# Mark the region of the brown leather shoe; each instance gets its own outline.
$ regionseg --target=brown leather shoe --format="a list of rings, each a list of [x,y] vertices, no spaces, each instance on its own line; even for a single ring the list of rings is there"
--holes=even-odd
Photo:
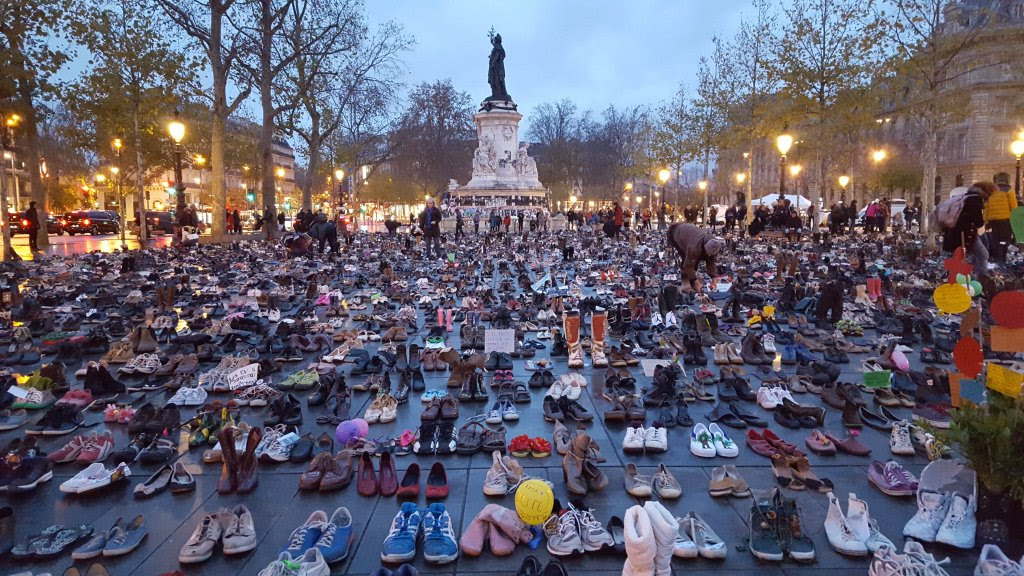
[[[380,459],[379,491],[381,495],[389,497],[394,495],[398,488],[398,482],[397,473],[391,452],[382,452]]]
[[[332,455],[327,452],[321,452],[314,457],[310,462],[306,471],[301,474],[299,480],[299,486],[301,490],[318,490],[325,471],[326,462],[332,459]]]
[[[625,421],[626,417],[626,410],[622,403],[617,400],[612,402],[612,408],[604,412],[604,419],[606,423],[621,423]]]
[[[440,417],[441,411],[441,399],[434,397],[424,409],[421,415],[421,421],[435,421]]]
[[[255,455],[255,451],[262,439],[262,433],[259,427],[255,427],[250,430],[248,437],[245,452],[238,459],[238,467],[236,492],[243,494],[250,493],[255,490],[258,485],[258,459]]]
[[[335,457],[325,462],[323,476],[319,486],[319,491],[324,492],[340,489],[345,487],[351,482],[353,475],[353,469],[351,461],[351,455],[346,451],[342,451]]]
[[[218,481],[218,492],[222,494],[227,494],[235,491],[237,484],[238,455],[235,450],[234,430],[233,427],[226,427],[219,432],[218,436],[221,446],[222,469],[220,477]]]
[[[378,484],[372,459],[369,453],[364,452],[360,459],[357,484],[357,493],[364,496],[373,496],[377,494],[378,490]]]
[[[457,419],[459,414],[458,405],[454,397],[449,395],[442,398],[440,402],[440,416],[442,419],[453,420]]]

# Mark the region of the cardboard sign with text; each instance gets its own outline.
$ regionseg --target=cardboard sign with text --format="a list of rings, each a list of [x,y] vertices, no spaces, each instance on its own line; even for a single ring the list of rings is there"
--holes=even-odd
[[[866,372],[863,374],[865,386],[869,388],[888,388],[891,384],[891,372],[887,370],[883,370],[881,371]]]
[[[485,331],[484,353],[487,354],[491,352],[513,353],[515,345],[515,330],[511,329],[503,330],[489,329]]]
[[[230,390],[234,390],[253,385],[258,380],[259,363],[253,363],[237,369],[228,374],[227,378]]]
[[[1011,398],[1015,398],[1020,395],[1022,386],[1024,383],[1024,373],[1019,372],[995,363],[987,362],[986,387]]]

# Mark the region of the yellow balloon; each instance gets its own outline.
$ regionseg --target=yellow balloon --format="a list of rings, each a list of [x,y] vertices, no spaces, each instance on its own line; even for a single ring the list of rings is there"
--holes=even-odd
[[[524,522],[531,525],[540,525],[551,516],[554,500],[554,495],[549,485],[540,479],[532,479],[524,482],[517,488],[515,496],[515,504],[517,513]]]

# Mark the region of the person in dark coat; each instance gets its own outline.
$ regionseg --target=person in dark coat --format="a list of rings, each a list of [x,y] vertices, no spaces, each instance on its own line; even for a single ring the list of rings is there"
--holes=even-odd
[[[38,233],[40,229],[40,221],[36,207],[37,203],[35,201],[31,201],[28,208],[24,213],[23,218],[27,221],[27,225],[26,229],[29,236],[30,251],[34,252],[39,251],[38,242]]]
[[[685,281],[682,286],[683,291],[701,291],[701,285],[697,278],[697,268],[700,262],[704,262],[708,273],[712,280],[711,288],[714,289],[717,281],[716,259],[724,246],[724,242],[716,238],[707,231],[695,225],[686,223],[678,223],[669,227],[667,237],[668,245],[676,249],[682,260],[680,268]]]
[[[232,213],[231,220],[233,231],[236,236],[242,234],[242,221],[239,210],[235,209]]]
[[[964,196],[962,209],[955,226],[943,231],[943,250],[947,252],[953,252],[957,247],[964,246],[965,257],[970,258],[974,267],[973,275],[980,278],[990,276],[988,268],[989,253],[977,232],[985,223],[984,211],[987,200],[992,193],[999,190],[993,182],[977,182],[968,189]]]
[[[318,253],[323,254],[326,243],[330,246],[330,253],[335,254],[339,253],[339,245],[337,227],[333,221],[328,221],[323,211],[315,213],[312,223],[309,227],[307,232],[312,239],[319,241]]]
[[[426,250],[425,254],[428,259],[431,255],[431,245],[433,244],[437,259],[442,257],[440,241],[440,224],[442,220],[442,215],[439,209],[435,205],[433,198],[426,198],[426,206],[422,215],[422,220],[421,224],[426,245]]]

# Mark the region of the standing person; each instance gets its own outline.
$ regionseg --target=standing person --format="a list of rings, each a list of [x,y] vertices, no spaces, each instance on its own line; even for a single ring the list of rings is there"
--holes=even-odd
[[[442,219],[442,215],[440,211],[436,206],[433,198],[429,197],[426,200],[426,206],[422,215],[422,224],[423,234],[426,246],[425,255],[429,259],[431,255],[431,245],[433,244],[435,248],[436,259],[442,258],[440,240],[440,224]]]
[[[278,231],[285,231],[285,219],[286,221],[285,215],[283,210],[277,216]]]
[[[622,229],[624,221],[624,217],[622,208],[617,201],[613,203],[614,211],[613,224],[615,228],[614,231],[614,238],[618,239]]]
[[[511,216],[510,212],[506,212],[503,219],[503,223],[505,234],[509,234],[511,223]]]
[[[524,212],[520,209],[517,214],[518,226],[518,232],[522,232],[523,230],[524,218]]]
[[[235,209],[232,213],[231,218],[232,228],[235,235],[242,235],[242,222],[239,210]]]
[[[888,224],[890,211],[889,206],[887,201],[883,201],[878,204],[879,209],[878,210],[877,218],[879,231],[882,233],[886,233]]]
[[[661,204],[658,211],[658,230],[664,230],[666,226],[666,204]]]
[[[473,215],[474,235],[479,235],[480,215],[480,210],[475,210]]]
[[[717,226],[718,206],[712,205],[709,209],[708,216],[710,224],[710,230],[712,234],[714,234]]]
[[[731,233],[735,225],[736,221],[736,206],[729,206],[725,213],[725,222],[724,226],[726,231]]]
[[[849,224],[849,231],[851,234],[855,233],[859,211],[856,200],[853,200],[849,205],[846,211],[846,218]]]
[[[230,208],[226,208],[225,222],[226,230],[228,234],[233,234],[232,217],[232,212]]]
[[[314,239],[319,241],[319,246],[318,253],[323,255],[325,245],[330,245],[330,254],[338,254],[340,250],[338,238],[337,227],[333,221],[328,221],[325,214],[321,211],[313,215],[313,220],[308,229],[308,234]]]
[[[989,277],[988,264],[989,253],[977,232],[985,223],[985,204],[989,197],[999,189],[991,182],[978,182],[971,186],[965,194],[962,200],[962,207],[958,218],[952,227],[943,230],[943,250],[947,252],[953,252],[957,247],[964,246],[965,256],[971,258],[974,268],[973,273],[981,280]]]
[[[455,238],[456,242],[465,235],[463,229],[464,225],[464,221],[462,211],[456,208],[456,215]]]
[[[30,251],[34,253],[39,251],[38,242],[38,232],[40,229],[40,223],[35,201],[31,201],[27,210],[24,212],[23,217],[27,222],[27,230],[29,238]]]
[[[809,205],[807,210],[808,224],[807,224],[810,234],[814,233],[816,229],[816,206],[812,204]]]
[[[997,188],[987,200],[984,217],[989,236],[989,250],[992,260],[996,262],[1005,262],[1008,244],[1013,243],[1013,234],[1009,219],[1012,211],[1018,207],[1017,198],[1010,188],[1009,174],[1000,171],[992,179]]]

